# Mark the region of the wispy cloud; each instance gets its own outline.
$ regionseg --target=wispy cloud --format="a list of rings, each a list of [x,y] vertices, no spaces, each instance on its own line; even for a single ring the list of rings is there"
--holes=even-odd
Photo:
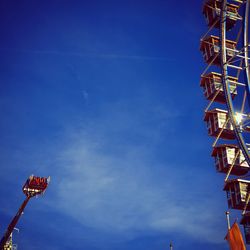
[[[148,125],[142,124],[141,112],[130,112],[129,117],[126,111],[122,113],[119,106],[112,111],[107,111],[104,116],[98,118],[95,122],[71,131],[63,150],[59,154],[60,171],[63,173],[55,199],[57,208],[78,220],[82,224],[96,229],[105,231],[132,235],[141,230],[149,230],[167,232],[176,232],[194,237],[201,237],[205,240],[215,242],[222,240],[220,234],[222,229],[216,222],[214,216],[216,206],[206,193],[210,193],[202,185],[202,181],[189,173],[181,172],[181,166],[177,166],[171,162],[162,165],[152,154],[151,149],[159,144],[159,139],[163,128],[154,124]],[[110,142],[110,137],[120,137],[122,133],[129,134],[132,127],[139,134],[144,136],[139,144],[124,140],[114,145]],[[157,124],[164,123],[167,130],[169,120],[176,120],[179,116],[172,116],[171,113],[166,112],[154,120]],[[196,186],[191,185],[191,178],[201,187],[198,191]],[[150,138],[148,133],[149,129],[154,130]],[[132,124],[128,117],[135,119]],[[148,116],[153,116],[153,109]],[[110,120],[114,127],[109,127]],[[153,145],[147,146],[150,140]],[[134,124],[142,126],[134,128]],[[120,148],[117,153],[116,148]]]

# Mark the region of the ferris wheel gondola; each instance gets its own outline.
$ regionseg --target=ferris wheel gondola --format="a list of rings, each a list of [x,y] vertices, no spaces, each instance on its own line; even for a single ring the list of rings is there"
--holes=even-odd
[[[226,174],[224,188],[227,194],[229,208],[242,210],[243,219],[241,221],[245,229],[249,226],[249,230],[245,230],[246,239],[250,239],[250,183],[249,179],[250,163],[250,91],[249,52],[249,46],[248,28],[250,0],[205,0],[203,7],[203,13],[205,17],[209,28],[207,33],[202,37],[200,47],[204,60],[208,65],[201,76],[201,87],[203,87],[205,98],[210,102],[205,110],[205,116],[204,120],[206,121],[209,135],[215,138],[212,155],[215,159],[216,167],[217,171]]]

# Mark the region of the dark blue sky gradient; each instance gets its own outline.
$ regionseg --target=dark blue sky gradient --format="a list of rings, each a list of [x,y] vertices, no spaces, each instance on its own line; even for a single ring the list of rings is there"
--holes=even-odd
[[[0,0],[0,142],[1,186],[0,231],[1,235],[24,198],[21,189],[24,182],[29,175],[51,176],[51,182],[45,195],[30,201],[18,225],[20,231],[13,236],[20,249],[31,250],[77,249],[100,250],[127,250],[168,249],[170,240],[174,242],[174,249],[220,250],[229,249],[224,239],[226,232],[226,223],[224,213],[227,208],[225,194],[222,190],[223,176],[216,173],[210,154],[212,140],[208,138],[203,118],[203,110],[206,104],[199,86],[200,75],[205,67],[199,49],[199,39],[206,31],[205,21],[201,13],[202,1],[141,1],[137,0],[115,1],[65,1],[59,0],[14,1]]]

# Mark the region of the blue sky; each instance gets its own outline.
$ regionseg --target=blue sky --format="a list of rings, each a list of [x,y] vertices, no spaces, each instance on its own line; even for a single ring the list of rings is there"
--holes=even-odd
[[[112,1],[66,1],[60,0],[46,1],[14,1],[0,0],[0,137],[1,188],[0,229],[1,235],[24,198],[21,189],[28,175],[51,176],[51,182],[45,195],[30,201],[18,225],[20,231],[13,236],[20,249],[49,249],[128,250],[167,249],[171,240],[174,244],[174,249],[222,249],[229,249],[224,239],[226,232],[226,222],[224,213],[227,209],[226,198],[223,190],[223,176],[215,172],[213,160],[210,156],[212,139],[208,138],[203,118],[203,111],[206,104],[199,86],[200,75],[205,67],[199,49],[199,39],[206,31],[205,21],[201,13],[202,1],[139,1]]]

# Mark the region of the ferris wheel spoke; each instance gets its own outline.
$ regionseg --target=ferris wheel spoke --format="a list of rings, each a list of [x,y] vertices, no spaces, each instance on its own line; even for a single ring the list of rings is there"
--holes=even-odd
[[[240,151],[238,150],[233,159],[230,167],[228,171],[224,180],[225,183],[228,179],[230,175],[235,164],[236,160],[238,157],[240,153]]]
[[[239,70],[245,69],[243,67],[230,64],[227,64],[227,67]]]
[[[234,2],[242,4],[244,1],[240,0],[231,0]]]
[[[245,106],[246,102],[247,92],[245,89],[243,99],[241,107],[241,113],[244,113]]]
[[[239,69],[237,72],[236,78],[237,77],[238,80],[241,72]],[[240,67],[242,67],[243,63],[243,59],[241,59],[240,63]],[[244,85],[245,87],[245,84]]]

